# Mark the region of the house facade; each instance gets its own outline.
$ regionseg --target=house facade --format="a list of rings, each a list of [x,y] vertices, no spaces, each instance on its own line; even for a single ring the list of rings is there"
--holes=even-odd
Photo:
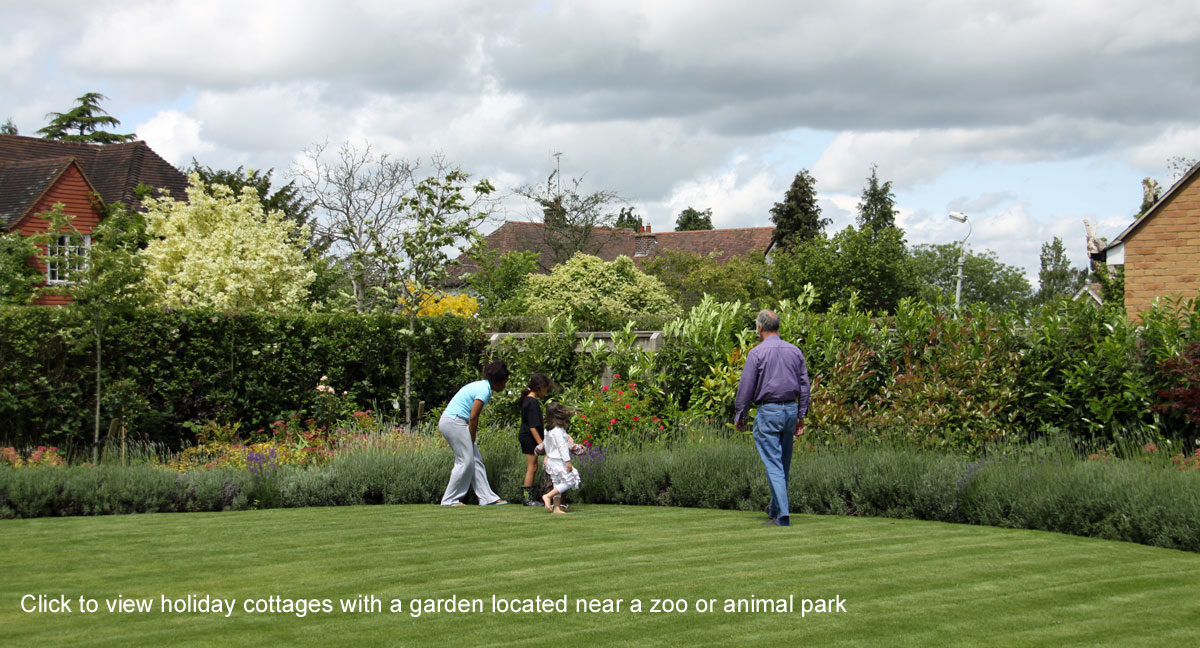
[[[30,236],[48,232],[51,223],[42,215],[61,203],[66,213],[74,217],[72,224],[79,235],[61,236],[50,242],[47,254],[55,260],[45,264],[37,259],[29,260],[44,275],[46,284],[60,283],[66,266],[81,264],[91,243],[91,233],[104,214],[103,204],[121,201],[132,208],[137,208],[139,187],[167,190],[174,196],[186,199],[187,178],[142,142],[102,145],[70,143],[11,135],[0,135],[0,231]],[[34,303],[48,305],[67,303],[69,297],[42,296]]]
[[[1125,276],[1125,307],[1130,320],[1135,320],[1160,297],[1198,298],[1200,289],[1200,162],[1167,191],[1147,212],[1109,243],[1096,257],[1110,265],[1123,265]]]

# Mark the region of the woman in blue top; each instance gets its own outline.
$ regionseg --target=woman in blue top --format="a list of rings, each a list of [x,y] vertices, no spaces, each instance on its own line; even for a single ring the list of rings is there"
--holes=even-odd
[[[463,500],[469,487],[473,489],[481,505],[502,505],[507,503],[490,488],[486,472],[476,440],[480,413],[490,398],[492,392],[505,389],[510,372],[503,361],[496,361],[485,366],[483,372],[484,380],[473,382],[461,388],[452,399],[439,420],[438,430],[449,444],[455,455],[455,459],[449,482],[441,502],[441,506],[464,506]]]

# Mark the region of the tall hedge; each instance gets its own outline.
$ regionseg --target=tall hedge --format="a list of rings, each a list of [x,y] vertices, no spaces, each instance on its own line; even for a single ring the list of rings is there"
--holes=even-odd
[[[314,411],[319,393],[315,388],[321,376],[361,408],[387,407],[403,389],[404,355],[409,336],[404,319],[386,315],[327,314],[235,315],[201,311],[145,310],[114,323],[104,342],[103,382],[106,394],[102,414],[104,424],[123,414],[133,436],[174,445],[189,436],[181,428],[182,423],[212,420],[230,423],[241,421],[245,429],[258,429],[294,411]],[[37,442],[67,443],[89,437],[94,397],[94,356],[89,330],[74,308],[0,307],[0,440],[17,446]],[[473,320],[446,316],[420,319],[414,335],[413,400],[425,400],[430,411],[446,401],[463,382],[477,378],[485,338]]]

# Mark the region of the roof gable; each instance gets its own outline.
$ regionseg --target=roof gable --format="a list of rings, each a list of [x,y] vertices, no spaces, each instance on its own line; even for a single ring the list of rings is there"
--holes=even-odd
[[[187,177],[156,153],[143,141],[106,145],[98,145],[64,142],[14,135],[0,135],[0,165],[66,158],[74,158],[83,173],[105,203],[119,202],[132,206],[138,202],[136,188],[142,184],[169,191],[176,199],[186,199]]]
[[[1193,181],[1200,176],[1200,162],[1196,163],[1166,192],[1158,200],[1149,210],[1130,225],[1101,250],[1106,260],[1108,251],[1122,247],[1126,241],[1145,225],[1148,221],[1154,217]]]

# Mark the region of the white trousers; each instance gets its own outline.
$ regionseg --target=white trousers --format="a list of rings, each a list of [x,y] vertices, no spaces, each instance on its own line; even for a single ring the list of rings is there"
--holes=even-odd
[[[492,504],[501,498],[490,487],[482,457],[477,445],[472,441],[467,421],[454,417],[441,417],[438,426],[439,431],[449,444],[455,456],[454,464],[449,481],[440,505],[449,506],[461,501],[466,496],[469,487],[473,489],[481,505]]]

